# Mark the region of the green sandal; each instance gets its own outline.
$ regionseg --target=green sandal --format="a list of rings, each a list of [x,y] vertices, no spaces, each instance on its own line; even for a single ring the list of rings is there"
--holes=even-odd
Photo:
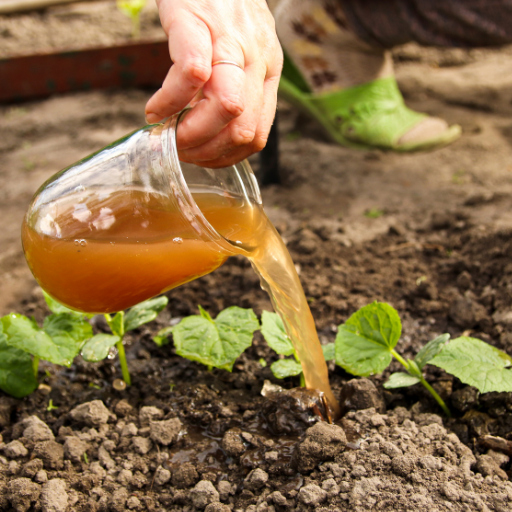
[[[279,87],[280,96],[311,116],[321,123],[333,141],[341,145],[363,149],[375,148],[388,149],[400,152],[408,152],[440,148],[458,139],[462,133],[459,125],[453,125],[439,135],[419,142],[399,143],[402,136],[429,116],[412,111],[404,105],[403,98],[393,77],[379,79],[357,86],[332,93],[320,94],[312,94],[304,79],[289,58],[285,54],[285,61]]]

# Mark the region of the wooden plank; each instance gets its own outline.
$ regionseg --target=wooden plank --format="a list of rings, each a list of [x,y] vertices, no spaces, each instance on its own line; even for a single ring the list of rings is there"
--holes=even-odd
[[[170,59],[167,40],[160,42],[139,42],[115,47],[90,49],[86,50],[0,59],[0,102],[10,102],[45,97],[55,94],[105,88],[148,87],[160,87],[172,63]]]
[[[0,14],[10,14],[27,11],[38,10],[58,5],[88,1],[95,1],[93,0],[0,0]]]

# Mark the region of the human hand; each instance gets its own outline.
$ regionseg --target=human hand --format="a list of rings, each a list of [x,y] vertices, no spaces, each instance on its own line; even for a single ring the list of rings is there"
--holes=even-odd
[[[225,167],[238,162],[264,148],[275,114],[279,79],[282,66],[282,51],[276,35],[273,18],[264,0],[157,0],[162,25],[168,37],[170,54],[173,64],[163,84],[146,105],[146,119],[151,124],[178,112],[190,104],[194,106],[180,122],[177,143],[180,160],[207,167]],[[211,65],[218,61],[231,61],[240,65],[221,64]]]

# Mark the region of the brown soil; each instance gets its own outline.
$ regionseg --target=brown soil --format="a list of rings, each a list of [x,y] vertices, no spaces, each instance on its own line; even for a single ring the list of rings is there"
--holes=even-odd
[[[427,367],[427,378],[451,406],[455,418],[446,420],[432,400],[417,386],[393,392],[384,391],[381,385],[390,372],[399,370],[397,363],[372,380],[377,389],[358,379],[356,386],[366,390],[339,425],[314,424],[317,418],[309,412],[296,413],[293,401],[276,404],[260,395],[264,379],[292,388],[298,380],[277,381],[259,359],[271,363],[275,358],[257,333],[253,346],[238,360],[233,372],[211,371],[176,356],[172,344],[158,349],[150,338],[160,328],[196,312],[199,303],[213,315],[227,306],[253,307],[258,314],[271,306],[247,260],[232,259],[214,273],[171,292],[169,306],[157,321],[127,336],[127,352],[135,385],[120,393],[111,384],[121,374],[115,359],[89,365],[78,359],[70,370],[41,364],[41,388],[23,401],[0,396],[0,510],[153,511],[264,511],[463,510],[512,510],[512,469],[506,448],[491,450],[485,434],[512,440],[512,393],[479,394],[435,367]],[[323,342],[333,342],[337,327],[356,309],[376,299],[397,307],[405,325],[398,350],[411,358],[421,344],[446,331],[456,337],[465,332],[512,353],[511,317],[512,257],[511,77],[502,71],[512,65],[511,49],[463,52],[407,47],[396,50],[398,79],[410,107],[462,124],[464,135],[456,144],[435,152],[411,155],[349,150],[326,143],[317,127],[284,105],[280,106],[282,184],[262,191],[267,212],[285,238],[299,270]],[[151,91],[87,92],[38,102],[0,107],[0,170],[3,180],[0,205],[4,228],[0,234],[1,314],[13,310],[42,319],[46,307],[24,262],[18,235],[22,216],[33,192],[51,174],[143,124],[143,107]],[[336,394],[346,385],[351,376],[331,365],[330,378]],[[101,400],[108,410],[96,402],[82,410],[77,405]],[[49,428],[28,417],[36,414]],[[47,411],[50,398],[58,409]],[[382,212],[372,219],[370,210]],[[97,320],[97,331],[106,327]]]
[[[49,53],[61,50],[76,50],[86,48],[105,47],[132,41],[132,23],[129,17],[117,9],[115,0],[100,0],[100,1],[76,3],[52,7],[42,11],[0,16],[0,58],[41,53]],[[155,2],[149,1],[140,13],[140,37],[144,40],[165,40],[166,36],[161,26]]]

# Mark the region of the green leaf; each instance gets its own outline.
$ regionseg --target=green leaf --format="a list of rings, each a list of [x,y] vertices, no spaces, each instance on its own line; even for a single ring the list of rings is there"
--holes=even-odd
[[[105,318],[113,334],[120,337],[122,339],[125,333],[124,326],[124,311],[116,312],[116,315],[112,318],[110,314],[104,314]]]
[[[414,360],[418,366],[420,370],[434,357],[440,352],[451,336],[447,333],[446,333],[430,341],[419,351]]]
[[[213,320],[211,316],[203,307],[199,305],[198,307],[200,314],[200,316],[204,318],[209,321],[213,322]]]
[[[47,304],[49,309],[54,313],[69,313],[77,316],[91,318],[96,315],[92,314],[88,314],[76,311],[73,310],[63,305],[54,299],[42,289],[43,295]]]
[[[130,309],[126,314],[124,318],[124,331],[126,332],[137,328],[155,319],[161,311],[165,308],[168,303],[168,298],[164,295],[159,297],[153,298],[138,304]]]
[[[64,333],[67,334],[77,342],[82,342],[93,335],[92,326],[82,317],[78,317],[72,313],[62,313],[51,315],[45,318],[43,325],[43,329],[47,334],[53,338],[60,336]]]
[[[31,356],[24,351],[8,345],[6,337],[2,330],[2,324],[0,321],[0,389],[12,396],[16,398],[21,398],[30,394],[37,388],[38,383],[34,373]]]
[[[83,359],[89,362],[97,362],[105,359],[108,355],[111,348],[121,340],[118,336],[101,333],[94,336],[87,341],[83,347],[81,353]]]
[[[398,372],[390,375],[389,380],[383,384],[384,388],[389,389],[399,388],[402,387],[407,387],[416,384],[420,382],[419,378],[408,374],[403,372]]]
[[[323,345],[322,344],[322,349],[325,361],[329,361],[335,359],[335,344],[334,342]]]
[[[47,333],[35,326],[31,320],[22,315],[11,313],[2,318],[1,321],[6,338],[7,344],[29,353],[42,359],[53,363],[65,366],[70,366],[74,357],[79,352],[82,342],[78,342],[68,333],[64,331],[59,331],[59,335],[53,339]],[[66,312],[61,315],[68,315]]]
[[[428,363],[439,367],[458,378],[464,383],[476,387],[481,393],[492,392],[512,392],[512,370],[508,369],[512,364],[512,358],[507,354],[478,339],[469,337],[458,337],[443,347],[440,353]]]
[[[407,359],[406,361],[408,365],[407,372],[412,376],[414,376],[421,379],[423,377],[421,369],[420,369],[415,361],[410,359]]]
[[[92,326],[82,317],[71,313],[60,313],[46,317],[43,324],[43,329],[51,338],[54,344],[60,348],[60,352],[62,357],[65,361],[69,361],[69,365],[64,362],[55,364],[62,364],[69,366],[73,360],[79,353],[86,340],[93,336]],[[41,358],[48,360],[44,357]]]
[[[259,328],[259,323],[255,314],[251,309],[245,309],[234,306],[223,310],[214,321],[208,320],[204,316],[196,315],[184,318],[173,330],[174,344],[179,355],[188,359],[199,362],[207,366],[220,368],[231,371],[234,362],[244,350],[251,345],[254,331]]]
[[[275,377],[279,379],[282,379],[287,377],[300,375],[302,372],[302,368],[301,364],[292,359],[281,359],[271,364],[271,370]]]
[[[175,327],[165,327],[158,332],[157,335],[152,338],[156,345],[160,347],[161,347],[168,344],[169,342],[169,336],[172,332],[174,328]]]
[[[350,373],[360,376],[367,376],[382,372],[392,360],[391,351],[396,345],[401,335],[401,322],[398,314],[395,309],[385,303],[374,302],[362,308],[356,312],[339,328],[335,343],[336,363]]]
[[[263,311],[262,316],[262,323],[261,332],[268,344],[276,353],[288,356],[294,354],[294,348],[286,332],[281,318],[275,313]]]

